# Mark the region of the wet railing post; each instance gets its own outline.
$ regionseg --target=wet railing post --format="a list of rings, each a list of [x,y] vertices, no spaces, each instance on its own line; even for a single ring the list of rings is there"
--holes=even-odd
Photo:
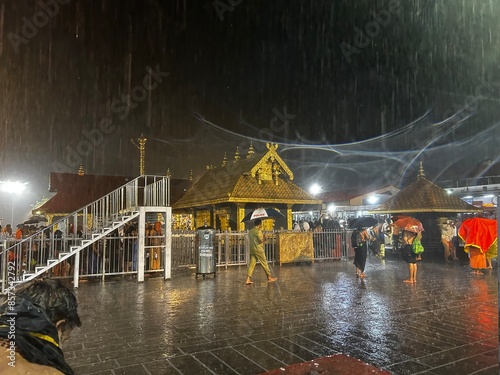
[[[230,255],[232,251],[230,242],[231,240],[230,236],[228,232],[223,233],[223,235],[225,237],[224,246],[225,259],[224,261],[226,270],[228,265]]]
[[[172,231],[171,227],[172,209],[171,207],[167,207],[165,214],[165,232],[164,263],[164,279],[171,279],[172,257]]]
[[[7,248],[5,244],[5,240],[2,235],[2,237],[0,237],[0,253],[2,257],[1,272],[2,280],[1,278],[2,284],[2,294],[4,294],[6,289],[7,279],[8,281],[7,273],[7,269],[8,255],[6,251]]]
[[[137,282],[144,282],[145,264],[145,206],[140,206],[139,209],[139,216],[138,239],[138,245],[137,266]]]
[[[73,282],[73,286],[74,288],[78,288],[79,286],[79,279],[80,259],[80,253],[82,252],[77,252],[74,256],[74,269]]]

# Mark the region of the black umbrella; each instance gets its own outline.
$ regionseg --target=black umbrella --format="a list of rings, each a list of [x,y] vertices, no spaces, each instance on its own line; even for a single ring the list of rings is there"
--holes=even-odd
[[[250,221],[254,220],[258,218],[263,219],[269,219],[281,217],[284,218],[285,216],[280,212],[275,209],[271,208],[258,208],[253,211],[247,214],[242,220],[242,222],[246,221]]]
[[[376,218],[372,217],[360,217],[352,220],[349,224],[349,228],[353,229],[354,228],[366,228],[374,226],[378,224],[378,220]]]
[[[22,223],[26,225],[31,224],[35,224],[48,221],[48,219],[41,215],[33,215],[24,222]]]

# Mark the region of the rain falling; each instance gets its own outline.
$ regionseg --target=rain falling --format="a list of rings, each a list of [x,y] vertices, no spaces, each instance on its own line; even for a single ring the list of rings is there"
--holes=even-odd
[[[500,174],[498,161],[500,80],[498,47],[500,3],[492,0],[450,1],[344,1],[286,2],[206,1],[194,4],[183,1],[54,0],[30,1],[0,0],[1,141],[1,180],[28,182],[28,187],[22,199],[16,199],[16,214],[20,221],[34,203],[48,195],[49,172],[76,172],[80,164],[91,174],[138,175],[139,153],[130,139],[147,136],[146,173],[163,175],[168,168],[174,177],[187,178],[191,170],[199,177],[209,165],[220,165],[225,153],[231,158],[237,147],[244,153],[252,142],[256,150],[264,150],[266,141],[278,143],[284,159],[295,170],[298,185],[314,179],[326,190],[367,185],[377,188],[389,184],[402,187],[415,177],[419,162],[423,162],[427,177],[434,181],[455,180]],[[3,197],[0,216],[9,217],[12,199]]]

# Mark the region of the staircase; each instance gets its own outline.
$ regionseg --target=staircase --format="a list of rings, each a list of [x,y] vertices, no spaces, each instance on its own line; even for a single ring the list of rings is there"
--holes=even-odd
[[[3,242],[0,251],[2,262],[0,270],[1,274],[2,292],[8,288],[32,280],[46,273],[58,265],[81,252],[98,241],[115,232],[128,223],[138,219],[140,207],[166,207],[170,205],[170,178],[165,176],[158,176],[142,175],[97,200],[38,231],[30,236],[19,241],[8,239]]]
[[[69,252],[60,252],[57,259],[48,259],[46,265],[42,266],[36,266],[34,273],[22,273],[22,281],[25,282],[37,277],[76,254],[82,250],[115,231],[125,224],[131,221],[139,216],[139,212],[133,212],[132,214],[123,216],[120,221],[114,221],[110,227],[102,228],[101,233],[96,233],[92,234],[90,239],[84,240],[81,241],[81,245],[77,246],[70,246]]]

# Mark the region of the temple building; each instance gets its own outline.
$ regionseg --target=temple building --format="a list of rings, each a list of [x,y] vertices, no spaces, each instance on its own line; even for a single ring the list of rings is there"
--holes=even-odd
[[[434,252],[439,252],[443,251],[441,243],[440,221],[448,219],[460,219],[460,215],[472,215],[481,213],[483,210],[468,203],[438,186],[426,179],[422,163],[420,163],[419,173],[417,177],[417,180],[375,208],[369,211],[374,214],[390,214],[395,217],[402,216],[413,216],[422,222],[425,230],[423,235],[422,242],[427,251]]]
[[[320,211],[322,202],[292,182],[294,177],[293,173],[276,151],[279,145],[268,143],[266,153],[260,155],[255,153],[251,143],[246,157],[241,157],[238,147],[232,161],[228,161],[225,154],[220,167],[208,166],[205,174],[177,201],[172,205],[176,229],[191,229],[206,225],[222,230],[242,230],[246,229],[246,223],[242,221],[246,214],[259,207],[278,209],[285,217],[264,221],[265,229],[283,229],[292,229],[293,212],[307,210]]]

